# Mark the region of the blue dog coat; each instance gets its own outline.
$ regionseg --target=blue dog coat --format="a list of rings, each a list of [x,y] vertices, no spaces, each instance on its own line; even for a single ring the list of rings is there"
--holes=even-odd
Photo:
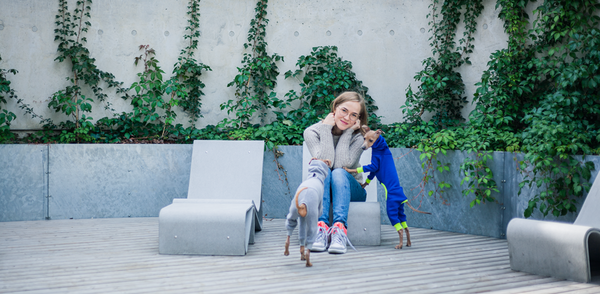
[[[402,188],[399,183],[398,176],[391,152],[383,136],[381,134],[372,146],[372,153],[371,164],[357,168],[357,173],[370,172],[366,182],[369,183],[376,177],[384,188],[386,193],[387,214],[392,225],[398,230],[407,228],[406,219],[404,212],[404,205],[408,200],[404,193]]]

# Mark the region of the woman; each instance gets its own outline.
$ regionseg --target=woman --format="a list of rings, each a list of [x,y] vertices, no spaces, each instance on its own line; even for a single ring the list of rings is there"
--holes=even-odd
[[[346,228],[349,205],[349,201],[366,201],[366,192],[361,185],[363,180],[361,174],[351,174],[345,171],[342,167],[354,168],[360,166],[359,161],[362,151],[363,136],[360,131],[362,125],[368,125],[368,116],[364,99],[361,95],[355,92],[343,92],[331,103],[331,111],[324,120],[309,127],[304,131],[304,139],[313,158],[328,159],[332,162],[332,169],[325,178],[323,200],[323,211],[319,219],[319,232],[311,251],[323,251],[328,250],[329,253],[345,253],[348,240]],[[333,226],[329,227],[329,214],[330,206],[333,206]],[[329,245],[329,236],[331,236],[331,245]]]

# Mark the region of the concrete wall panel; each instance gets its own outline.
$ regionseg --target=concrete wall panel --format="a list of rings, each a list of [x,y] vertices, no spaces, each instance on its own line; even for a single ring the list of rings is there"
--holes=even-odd
[[[173,198],[187,198],[192,150],[192,145],[114,145],[110,144],[68,145],[59,144],[50,146],[49,158],[51,175],[49,183],[50,199],[50,219],[132,217],[158,216],[159,209],[170,204]]]
[[[279,146],[278,149],[282,154],[277,158],[277,162],[282,166],[284,170],[278,170],[274,155],[272,151],[267,150],[264,155],[262,192],[263,200],[263,215],[266,219],[275,218],[285,218],[288,212],[291,200],[292,200],[298,187],[301,183],[302,177],[302,146]]]
[[[0,144],[0,166],[2,170],[0,174],[0,221],[17,221],[40,220],[45,218],[47,210],[46,200],[47,192],[47,178],[48,156],[47,158],[48,145],[4,145]]]

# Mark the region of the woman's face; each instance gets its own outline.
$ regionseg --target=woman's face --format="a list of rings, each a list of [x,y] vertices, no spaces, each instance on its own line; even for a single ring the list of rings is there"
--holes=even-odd
[[[336,124],[337,128],[343,131],[353,126],[358,119],[359,118],[359,114],[361,110],[361,106],[359,102],[352,101],[348,101],[341,104],[336,107],[334,114],[335,126]]]

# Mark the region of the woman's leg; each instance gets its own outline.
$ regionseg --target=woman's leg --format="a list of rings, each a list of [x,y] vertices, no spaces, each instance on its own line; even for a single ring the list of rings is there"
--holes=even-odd
[[[364,202],[366,199],[366,192],[351,174],[341,168],[332,170],[331,175],[331,187],[333,211],[333,223],[340,222],[345,226],[347,225],[347,220],[349,205],[350,201],[360,201]]]
[[[331,201],[331,181],[332,177],[331,175],[331,171],[328,169],[327,175],[324,181],[324,182],[323,205],[322,206],[323,210],[320,217],[319,216],[319,221],[323,221],[325,224],[330,225],[329,222],[329,213]]]
[[[328,249],[329,243],[329,236],[328,232],[329,226],[329,212],[331,201],[331,178],[332,180],[330,169],[327,170],[327,175],[324,181],[323,206],[322,204],[323,210],[319,218],[317,235],[310,251],[324,251]]]

